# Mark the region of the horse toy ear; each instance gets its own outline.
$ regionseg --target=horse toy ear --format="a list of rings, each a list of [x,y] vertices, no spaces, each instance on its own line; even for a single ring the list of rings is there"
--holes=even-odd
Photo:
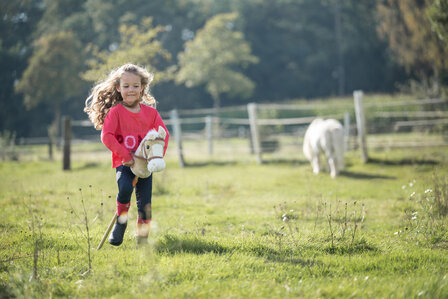
[[[159,126],[158,131],[158,133],[159,137],[165,139],[166,135],[166,133],[165,129],[161,126]]]

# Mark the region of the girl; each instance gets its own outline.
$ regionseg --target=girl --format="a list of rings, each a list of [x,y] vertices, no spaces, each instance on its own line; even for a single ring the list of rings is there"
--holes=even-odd
[[[112,167],[116,169],[116,175],[118,186],[118,192],[116,200],[118,217],[109,239],[110,244],[118,246],[122,243],[127,224],[127,215],[130,205],[131,196],[134,188],[132,182],[135,176],[130,168],[134,163],[132,152],[136,150],[140,142],[149,130],[153,129],[157,130],[159,126],[163,127],[167,133],[165,140],[164,156],[168,143],[169,133],[156,109],[150,106],[155,106],[156,102],[149,92],[149,86],[154,76],[143,68],[132,64],[126,64],[112,71],[106,79],[96,84],[86,101],[85,110],[97,130],[102,129],[101,140],[112,153]],[[135,186],[138,212],[137,225],[137,243],[147,243],[151,216],[152,175],[144,179],[140,178]]]

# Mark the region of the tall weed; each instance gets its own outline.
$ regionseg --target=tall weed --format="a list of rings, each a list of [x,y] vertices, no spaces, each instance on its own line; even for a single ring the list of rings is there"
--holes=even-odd
[[[313,226],[311,231],[305,229],[305,225],[298,212],[285,202],[273,207],[277,210],[276,217],[283,222],[282,226],[273,234],[278,245],[279,249],[288,240],[294,244],[298,248],[300,248],[300,243],[305,239],[318,235],[327,235],[324,241],[328,242],[327,251],[331,253],[352,253],[360,249],[369,247],[366,243],[365,239],[359,237],[361,228],[364,223],[366,213],[364,204],[360,204],[356,201],[343,203],[340,201],[335,202],[317,202],[315,213],[310,213],[308,217],[315,217],[315,219],[309,219]]]
[[[415,204],[405,210],[405,217],[407,224],[404,229],[404,231],[409,230],[413,235],[422,237],[432,244],[447,244],[448,240],[448,186],[446,177],[441,177],[436,173],[434,173],[432,182],[433,186],[422,192],[413,191],[408,197],[408,199]],[[412,187],[413,183],[411,181],[410,186]]]

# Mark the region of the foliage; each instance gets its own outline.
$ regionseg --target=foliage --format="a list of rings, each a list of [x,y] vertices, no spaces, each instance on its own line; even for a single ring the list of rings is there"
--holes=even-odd
[[[280,2],[266,1],[248,1],[241,8],[245,35],[252,46],[253,52],[259,58],[261,63],[251,66],[248,70],[248,76],[256,82],[257,86],[254,95],[256,99],[275,101],[287,98],[311,98],[339,94],[340,76],[344,82],[345,95],[356,89],[371,90],[380,90],[392,89],[388,82],[391,72],[384,72],[383,66],[394,68],[393,75],[395,81],[401,81],[395,62],[383,53],[386,46],[378,37],[376,32],[375,1],[343,1],[307,0],[303,1],[285,0]],[[335,26],[336,11],[338,11],[341,22],[341,37],[337,38]],[[372,64],[371,61],[375,61],[380,64]]]
[[[160,60],[166,60],[170,59],[170,55],[167,51],[163,49],[162,44],[157,39],[158,34],[164,29],[161,26],[153,27],[151,18],[145,18],[139,26],[135,25],[121,25],[119,30],[120,34],[120,43],[117,48],[111,52],[106,50],[100,51],[97,46],[91,45],[93,58],[87,61],[90,69],[83,74],[83,79],[91,81],[96,81],[108,74],[111,69],[116,68],[126,63],[130,62],[145,66],[149,71],[154,73],[156,82],[166,77],[169,73],[157,69],[157,65],[160,64]]]
[[[1,1],[0,6],[1,15],[0,22],[0,78],[2,86],[0,93],[0,125],[1,131],[6,130],[17,132],[17,137],[28,136],[41,136],[46,133],[45,121],[51,120],[52,113],[48,113],[45,109],[40,110],[38,114],[34,114],[24,108],[23,96],[15,93],[14,87],[18,80],[22,75],[27,66],[28,59],[32,52],[31,46],[33,39],[31,35],[42,15],[42,8],[35,4],[38,1],[25,0],[23,1]]]
[[[82,66],[81,45],[72,32],[61,32],[41,37],[35,44],[36,49],[21,79],[17,85],[16,90],[24,94],[24,101],[28,108],[31,108],[42,102],[46,102],[56,105],[62,103],[70,97],[79,94],[82,82],[79,77],[80,66]]]
[[[405,1],[396,7],[398,17],[402,16],[411,34],[400,34],[401,26],[390,25],[386,30],[401,37],[400,41],[418,57],[406,73],[400,57],[409,57],[405,54],[391,55],[392,45],[379,36],[376,27],[384,27],[383,18],[378,18],[378,4],[383,3],[386,7],[394,1],[377,0],[373,1],[285,0],[278,1],[256,0],[239,1],[191,0],[154,0],[150,1],[132,0],[35,0],[0,2],[0,79],[2,83],[1,95],[0,130],[16,131],[18,137],[44,135],[55,111],[54,101],[41,102],[31,110],[25,110],[24,94],[14,92],[37,51],[34,46],[38,40],[63,32],[71,32],[80,47],[81,61],[74,57],[73,63],[81,69],[72,73],[79,81],[88,71],[99,70],[103,63],[119,64],[120,51],[129,51],[128,60],[136,59],[156,73],[158,83],[152,90],[163,110],[192,107],[203,108],[212,106],[211,90],[222,105],[235,105],[246,101],[271,102],[302,98],[313,99],[343,94],[350,95],[352,90],[361,89],[367,92],[381,93],[397,91],[399,86],[411,79],[417,80],[406,90],[411,93],[414,85],[434,95],[443,94],[439,91],[447,81],[448,75],[442,63],[447,53],[435,50],[432,39],[437,35],[431,32],[421,3],[428,4],[433,1]],[[234,23],[233,34],[241,34],[244,43],[235,42],[238,47],[242,44],[250,45],[250,56],[257,57],[258,63],[247,62],[247,67],[240,65],[225,66],[232,82],[209,88],[205,82],[189,87],[175,83],[173,71],[181,69],[178,59],[183,54],[187,42],[191,45],[197,36],[213,18],[232,13],[239,14]],[[61,113],[76,119],[84,117],[82,99],[88,94],[90,86],[82,83],[78,94],[63,102]],[[431,5],[428,13],[432,20],[433,30],[438,30],[438,24],[443,23],[444,1],[438,0]],[[208,46],[216,51],[223,36],[217,36]],[[122,45],[124,30],[128,30],[132,45]],[[149,55],[156,53],[154,57],[142,57],[146,49],[138,49],[140,41],[142,47],[151,45]],[[199,69],[216,69],[216,62],[204,62]],[[104,71],[91,75],[90,80],[98,80]],[[142,25],[149,16],[152,20],[152,26]],[[148,32],[153,30],[157,32],[152,38]],[[424,53],[418,45],[429,48]],[[71,94],[70,90],[64,91],[64,95]],[[430,82],[430,91],[425,87]]]
[[[126,10],[123,6],[124,2],[128,2],[130,1],[112,0],[86,0],[84,6],[84,10],[91,21],[92,26],[88,29],[95,33],[95,37],[87,41],[87,44],[92,43],[94,44],[103,50],[108,49],[110,45],[113,45],[118,42],[117,39],[120,35],[119,30],[121,18]]]
[[[439,80],[442,73],[448,71],[448,59],[446,59],[448,52],[448,48],[444,45],[433,31],[431,24],[425,13],[421,12],[428,10],[430,6],[430,1],[419,1],[415,0],[411,1],[388,0],[378,5],[378,12],[381,22],[378,28],[379,32],[388,39],[390,48],[396,55],[400,63],[405,67],[408,72],[416,75],[420,79],[434,78],[435,96],[439,95]]]
[[[254,88],[254,83],[247,77],[239,71],[239,68],[245,68],[250,64],[258,62],[257,58],[251,54],[250,45],[245,41],[243,33],[234,29],[237,18],[237,13],[217,15],[207,21],[203,29],[199,30],[193,40],[186,42],[185,48],[184,52],[179,54],[179,64],[180,68],[177,74],[176,81],[182,83],[189,87],[205,84],[207,90],[214,100],[214,107],[220,107],[220,95],[226,93],[233,97],[239,96],[245,98],[250,96]]]
[[[403,189],[408,193],[408,200],[412,203],[405,211],[405,227],[401,232],[406,232],[412,236],[416,237],[418,241],[428,242],[430,245],[441,246],[448,244],[448,229],[447,225],[448,213],[448,183],[446,176],[441,177],[436,173],[433,174],[433,185],[422,192],[418,191],[414,191],[413,185],[415,184],[415,180],[409,183],[408,186],[403,185]]]
[[[56,33],[62,31],[66,31],[73,32],[83,45],[93,38],[95,33],[92,29],[92,21],[89,17],[90,10],[86,9],[87,0],[61,0],[57,1],[47,0],[35,1],[36,2],[41,2],[34,5],[43,7],[43,14],[39,21],[33,34],[34,36],[38,38],[42,36]]]
[[[448,0],[435,0],[432,4],[428,10],[428,14],[431,20],[433,27],[438,34],[441,39],[445,41],[447,47],[448,45]]]
[[[72,32],[58,32],[56,33],[42,36],[35,44],[35,50],[24,73],[16,86],[16,91],[24,94],[24,103],[28,109],[35,107],[40,103],[45,103],[50,104],[53,108],[54,113],[53,124],[53,131],[57,134],[60,121],[60,106],[71,97],[79,95],[82,93],[83,82],[79,76],[83,66],[82,62],[83,58],[81,47],[81,43],[76,38]]]

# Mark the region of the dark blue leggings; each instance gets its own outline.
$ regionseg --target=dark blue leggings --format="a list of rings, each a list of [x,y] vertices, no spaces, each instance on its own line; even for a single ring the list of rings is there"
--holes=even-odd
[[[147,178],[139,178],[137,183],[135,187],[136,193],[138,216],[139,220],[150,220],[152,216],[151,209],[152,185],[152,174]],[[135,176],[129,167],[122,165],[116,168],[116,174],[118,189],[117,201],[122,204],[126,204],[130,203],[132,194],[134,188],[132,182]]]

